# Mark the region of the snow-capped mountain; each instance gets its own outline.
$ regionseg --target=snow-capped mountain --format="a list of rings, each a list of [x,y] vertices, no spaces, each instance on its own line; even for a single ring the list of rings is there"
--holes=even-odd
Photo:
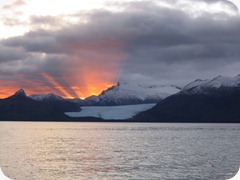
[[[66,99],[60,96],[53,94],[49,93],[51,94],[31,94],[29,97],[34,100],[38,101],[53,102],[69,102],[74,103],[79,106],[83,105],[83,100],[79,99],[80,98]]]
[[[150,103],[155,103],[167,97],[180,91],[182,89],[178,87],[173,85],[147,85],[134,83],[124,82],[119,82],[118,84],[104,91],[98,96],[92,96],[85,99],[84,102],[87,105],[124,105],[131,104]]]
[[[210,95],[220,90],[231,90],[236,88],[240,88],[240,75],[239,75],[235,77],[229,77],[219,76],[210,80],[202,80],[198,79],[184,87],[182,91],[179,93],[188,94],[201,94]]]
[[[48,100],[55,101],[64,100],[64,98],[60,96],[53,94],[33,94],[28,97],[32,98],[33,100],[40,101]]]
[[[33,94],[28,97],[36,101],[45,103],[46,104],[52,106],[54,106],[61,110],[65,112],[74,111],[79,111],[80,109],[80,105],[74,100],[76,99],[69,100],[57,95],[53,94]]]
[[[140,113],[134,117],[138,121],[148,121],[173,122],[213,122],[240,123],[240,76],[232,77],[227,77],[219,76],[215,78],[210,80],[197,80],[191,83],[184,87],[182,91],[166,98],[158,103],[155,107],[144,112]]]

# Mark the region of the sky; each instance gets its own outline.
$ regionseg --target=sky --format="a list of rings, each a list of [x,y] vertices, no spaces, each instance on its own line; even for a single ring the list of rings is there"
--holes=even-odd
[[[149,84],[176,85],[183,86],[196,79],[210,79],[219,75],[228,76],[235,76],[240,74],[240,45],[240,20],[238,8],[232,2],[224,0],[91,0],[64,0],[58,1],[40,0],[0,0],[0,98],[7,97],[22,87],[29,94],[41,94],[52,93],[69,98],[77,97],[84,98],[92,95],[96,95],[120,81],[126,81],[130,83]]]

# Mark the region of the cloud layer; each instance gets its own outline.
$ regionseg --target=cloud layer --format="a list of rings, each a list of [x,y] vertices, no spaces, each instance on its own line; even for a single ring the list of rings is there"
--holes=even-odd
[[[174,84],[183,85],[197,78],[210,78],[219,74],[232,76],[239,73],[240,65],[239,61],[240,53],[240,19],[236,8],[233,4],[226,1],[215,0],[211,1],[180,1],[176,0],[168,1],[139,1],[106,3],[112,10],[103,9],[83,11],[55,16],[45,15],[47,16],[31,15],[22,23],[29,28],[28,32],[18,36],[8,37],[0,41],[0,86],[10,90],[22,87],[27,89],[29,93],[37,93],[52,92],[67,97],[83,97],[99,93],[119,80],[143,83]],[[12,4],[2,7],[7,11],[10,5],[21,7],[25,5],[25,1],[16,1]],[[1,94],[7,95],[6,91],[0,90]],[[16,17],[12,16],[13,19],[21,21]],[[8,26],[14,26],[10,22]]]

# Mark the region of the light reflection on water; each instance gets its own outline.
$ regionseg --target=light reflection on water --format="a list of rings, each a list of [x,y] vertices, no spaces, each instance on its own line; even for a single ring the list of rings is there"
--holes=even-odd
[[[132,179],[227,179],[234,175],[238,170],[240,163],[240,124],[188,124],[122,123],[84,123],[32,122],[0,122],[0,165],[4,173],[9,177],[16,180],[41,179]]]

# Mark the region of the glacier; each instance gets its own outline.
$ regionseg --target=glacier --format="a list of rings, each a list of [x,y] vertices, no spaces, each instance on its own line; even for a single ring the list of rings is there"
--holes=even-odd
[[[81,109],[83,109],[79,112],[66,112],[65,114],[71,117],[96,117],[101,118],[107,120],[121,120],[128,119],[132,117],[140,112],[150,109],[156,105],[155,103],[150,103],[152,104],[145,104],[131,105],[111,106],[82,106]]]

